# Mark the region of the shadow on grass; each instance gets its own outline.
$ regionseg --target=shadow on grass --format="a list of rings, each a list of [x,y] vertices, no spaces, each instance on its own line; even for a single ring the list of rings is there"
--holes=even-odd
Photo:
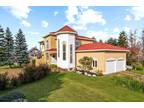
[[[62,79],[65,75],[65,73],[50,73],[47,77],[39,81],[26,85],[25,85],[22,87],[21,87],[17,89],[24,91],[23,92],[26,96],[29,102],[30,101],[36,102],[41,101],[45,102],[49,101],[48,98],[49,94],[50,96],[52,92],[61,88],[61,86],[63,83]]]

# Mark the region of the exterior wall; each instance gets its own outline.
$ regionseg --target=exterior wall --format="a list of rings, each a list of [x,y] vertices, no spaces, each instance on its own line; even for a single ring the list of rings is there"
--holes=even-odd
[[[51,62],[51,57],[49,53],[48,52],[48,51],[45,51],[52,48],[56,48],[56,36],[46,36],[48,37],[44,38],[44,44],[45,42],[44,49],[45,47],[44,51],[43,55],[44,53],[44,59],[45,63],[46,63],[50,64]],[[46,47],[46,43],[48,40],[48,44],[49,48],[47,50]],[[48,60],[47,58],[47,54],[48,53]]]
[[[43,55],[42,58],[38,59],[36,57],[35,61],[36,60],[35,62],[37,67],[38,66],[44,64],[46,64],[45,57]]]
[[[93,41],[84,40],[80,40],[80,43],[83,44],[93,43]]]
[[[81,66],[79,62],[79,58],[80,59],[85,56],[91,57],[96,60],[97,60],[97,68],[93,68],[93,70],[97,70],[95,69],[102,70],[104,73],[105,71],[105,63],[107,59],[114,58],[114,59],[123,58],[126,60],[126,52],[77,52],[76,55],[76,66]]]
[[[75,66],[75,38],[74,34],[59,34],[57,37],[57,42],[59,38],[60,42],[60,57],[58,57],[58,48],[57,51],[57,63],[58,67],[63,68],[69,69],[70,68],[74,68]],[[63,60],[63,43],[62,45],[63,41],[67,42],[66,43],[66,60]],[[73,52],[72,50],[73,54],[72,53],[73,56],[73,60],[72,61],[74,62],[70,63],[70,44],[74,45],[73,46]],[[57,43],[57,49],[58,47],[58,41]]]

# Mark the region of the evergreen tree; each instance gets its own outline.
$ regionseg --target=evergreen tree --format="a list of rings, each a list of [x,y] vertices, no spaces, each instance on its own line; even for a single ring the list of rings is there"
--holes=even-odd
[[[92,37],[94,40],[94,42],[97,42],[96,38],[94,36]]]
[[[5,52],[6,64],[10,66],[10,68],[13,63],[14,61],[14,43],[13,39],[12,34],[9,28],[7,27],[5,34]]]
[[[119,35],[118,41],[118,45],[121,47],[128,48],[128,41],[127,36],[125,32],[126,31],[122,31]]]
[[[113,45],[116,45],[114,46],[118,45],[118,43],[117,39],[109,38],[106,43]]]
[[[15,47],[15,54],[17,63],[21,66],[23,65],[21,64],[27,64],[28,62],[28,55],[27,46],[25,38],[25,36],[20,28],[17,34],[16,33]]]
[[[4,31],[2,27],[0,25],[0,65],[4,65],[5,61],[5,44]]]
[[[103,43],[102,39],[100,39],[99,42]]]

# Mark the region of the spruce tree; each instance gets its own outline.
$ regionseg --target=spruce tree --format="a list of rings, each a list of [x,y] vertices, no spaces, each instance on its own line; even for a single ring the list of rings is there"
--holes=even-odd
[[[24,64],[24,65],[28,63],[28,55],[27,46],[25,38],[25,36],[20,28],[17,34],[16,33],[15,47],[15,52],[16,60],[20,67]]]
[[[114,46],[118,45],[118,40],[117,39],[109,38],[106,43],[113,45],[116,45]]]
[[[2,27],[0,25],[0,65],[4,65],[5,61],[5,44],[4,31]]]
[[[121,47],[128,48],[128,41],[127,36],[125,32],[126,31],[122,31],[119,35],[118,41],[118,45]]]
[[[11,66],[14,62],[14,43],[13,39],[12,34],[9,28],[7,27],[5,34],[5,52],[6,64],[10,66],[11,68]]]

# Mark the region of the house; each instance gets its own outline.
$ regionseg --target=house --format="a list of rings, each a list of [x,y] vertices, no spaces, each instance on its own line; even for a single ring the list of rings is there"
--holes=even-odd
[[[74,69],[79,66],[80,66],[79,59],[80,59],[85,56],[92,57],[93,59],[92,66],[93,70],[100,70],[105,74],[116,72],[123,71],[126,69],[126,54],[128,51],[128,49],[115,46],[108,44],[98,42],[94,42],[95,39],[84,36],[79,35],[75,30],[70,27],[66,25],[65,26],[54,32],[51,32],[42,38],[44,39],[38,43],[40,43],[40,48],[42,52],[42,57],[39,59],[37,59],[37,65],[42,64],[55,64],[59,67],[61,68],[71,70],[69,69]]]

